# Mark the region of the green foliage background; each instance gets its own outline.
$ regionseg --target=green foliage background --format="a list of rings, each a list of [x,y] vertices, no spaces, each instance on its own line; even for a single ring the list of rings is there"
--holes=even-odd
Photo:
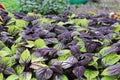
[[[69,0],[17,0],[20,1],[20,11],[23,12],[27,13],[28,12],[38,12],[42,14],[54,14],[61,13],[65,11],[67,9]]]
[[[6,7],[8,11],[13,12],[19,12],[19,6],[20,8],[18,1],[19,0],[0,0],[0,4],[1,3]]]

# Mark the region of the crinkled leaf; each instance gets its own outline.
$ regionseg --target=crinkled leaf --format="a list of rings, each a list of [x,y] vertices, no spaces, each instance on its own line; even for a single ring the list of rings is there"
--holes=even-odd
[[[59,55],[58,60],[66,60],[67,58],[71,56],[71,51],[66,49],[67,50],[61,50],[57,52],[58,57]]]
[[[14,74],[13,74],[9,76],[8,77],[6,80],[15,80],[19,78],[18,75]]]
[[[103,64],[107,66],[108,65],[112,65],[119,61],[120,59],[119,55],[116,54],[116,53],[112,53],[107,55],[102,59]]]
[[[26,51],[23,51],[20,57],[19,63],[20,62],[21,64],[25,64],[30,62],[31,58],[31,57],[30,53],[28,49],[24,50]]]
[[[77,78],[81,78],[83,75],[85,71],[85,67],[81,66],[77,66],[79,67],[75,67],[72,72],[73,72],[73,73]]]
[[[81,39],[77,39],[80,41],[76,44],[79,45],[81,47],[80,50],[82,52],[86,52],[86,49],[84,41]]]
[[[87,65],[92,66],[93,66],[97,68],[98,67],[98,63],[97,62],[98,58],[97,57],[93,57],[93,60]]]
[[[25,46],[29,48],[31,48],[35,46],[34,41],[27,41],[28,44],[26,45]]]
[[[52,65],[54,66],[50,66],[50,68],[53,72],[61,74],[63,73],[63,70],[61,65]]]
[[[35,62],[31,64],[30,68],[37,70],[41,67],[48,68],[48,65],[45,64],[41,62]]]
[[[15,41],[15,43],[20,43],[22,41],[22,37],[18,37]]]
[[[19,74],[23,73],[23,72],[25,68],[25,67],[21,65],[17,65],[19,66],[16,66],[15,71],[16,69],[17,74]]]
[[[99,72],[98,71],[90,70],[86,69],[88,70],[85,70],[84,76],[88,79],[86,80],[92,80],[98,76]]]
[[[27,27],[28,23],[28,22],[24,20],[18,20],[20,19],[16,20],[16,25],[21,28]]]
[[[32,63],[35,62],[39,62],[44,61],[46,60],[42,57],[38,57],[33,54],[32,55],[31,61]]]
[[[10,57],[12,55],[12,51],[9,49],[11,48],[5,47],[1,49],[1,51],[5,51],[10,54]]]
[[[4,70],[4,74],[11,75],[9,74],[14,74],[15,72],[13,68],[7,68]]]
[[[65,70],[66,69],[72,66],[76,63],[78,62],[77,58],[73,56],[69,57],[68,58],[68,59],[62,62],[62,66]]]
[[[117,64],[110,66],[104,70],[101,74],[107,76],[112,76],[120,74],[120,64]]]
[[[15,45],[12,45],[11,48],[12,54],[15,54],[16,49],[17,49]]]
[[[81,26],[86,27],[88,27],[89,20],[85,19],[81,19]]]
[[[1,49],[0,54],[0,56],[3,57],[10,55],[11,54],[6,51],[2,51]]]
[[[50,24],[55,21],[53,20],[52,20],[45,18],[40,18],[42,19],[38,19],[39,24]]]
[[[15,25],[10,26],[8,28],[8,32],[12,34],[15,30]]]
[[[55,45],[54,48],[58,50],[60,50],[64,48],[66,46],[62,43],[59,43]]]
[[[37,80],[43,80],[50,79],[53,74],[53,71],[52,70],[48,68],[49,69],[43,68],[42,67],[40,68],[36,71],[36,76]]]
[[[58,42],[59,41],[55,38],[47,38],[49,39],[44,39],[47,45],[50,44],[57,44]]]
[[[106,51],[106,55],[111,53],[115,53],[115,52],[119,51],[119,47],[112,47]],[[119,44],[119,43],[118,42],[118,44]]]
[[[24,72],[21,76],[20,74],[19,80],[31,80],[32,76],[32,73],[28,72]]]
[[[84,18],[85,19],[73,19],[74,23],[83,27],[88,27],[89,20],[88,20]]]
[[[81,54],[80,50],[80,46],[76,45],[72,45],[74,46],[69,46],[70,49],[72,54],[73,55],[77,57],[78,56]]]
[[[14,65],[15,64],[15,60],[14,62],[11,57],[3,57],[0,61],[0,63],[4,63],[2,62],[6,63],[7,67],[10,67]]]
[[[46,47],[46,44],[44,40],[39,38],[40,39],[35,40],[35,43],[34,44],[36,48],[42,48]]]
[[[107,55],[106,52],[108,50],[112,47],[110,46],[106,47],[104,47],[99,51],[99,55],[103,57],[103,56]]]

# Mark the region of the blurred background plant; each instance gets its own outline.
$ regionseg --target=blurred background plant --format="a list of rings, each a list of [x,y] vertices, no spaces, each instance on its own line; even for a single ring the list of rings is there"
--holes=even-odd
[[[8,11],[13,12],[19,12],[20,8],[19,10],[20,6],[18,2],[18,0],[0,0],[0,3],[4,5],[7,9]]]
[[[26,12],[24,13],[31,12],[35,12],[43,14],[54,14],[52,13],[56,14],[61,13],[68,9],[70,12],[76,13],[80,14],[78,13],[86,13],[90,11],[94,11],[99,13],[104,12],[109,12],[109,10],[111,11],[115,11],[119,10],[120,6],[119,3],[120,5],[120,0],[0,0],[0,4],[1,3],[6,7],[8,11],[13,12]],[[98,1],[98,3],[95,2]],[[70,6],[69,4],[70,2]],[[69,10],[70,8],[71,10]],[[69,9],[68,8],[69,6]]]
[[[28,12],[38,12],[42,14],[54,14],[52,13],[56,14],[64,12],[67,8],[68,6],[69,0],[19,0],[20,4],[20,11],[23,12],[27,13]]]

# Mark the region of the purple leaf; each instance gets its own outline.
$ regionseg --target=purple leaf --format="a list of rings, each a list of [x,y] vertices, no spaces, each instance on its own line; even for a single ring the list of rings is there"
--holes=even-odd
[[[63,73],[63,70],[61,66],[59,65],[53,65],[55,66],[50,66],[50,69],[54,71],[52,72],[55,72],[61,74]]]
[[[80,46],[76,45],[72,45],[74,46],[69,46],[69,47],[71,51],[74,56],[79,56],[81,54],[80,50]]]
[[[83,75],[85,71],[85,67],[81,66],[77,66],[79,67],[75,67],[72,72],[73,72],[73,73],[77,78],[81,78]]]
[[[40,68],[36,71],[36,76],[37,80],[43,80],[50,79],[53,74],[53,71],[52,70],[48,68],[49,69],[43,68],[42,67]]]

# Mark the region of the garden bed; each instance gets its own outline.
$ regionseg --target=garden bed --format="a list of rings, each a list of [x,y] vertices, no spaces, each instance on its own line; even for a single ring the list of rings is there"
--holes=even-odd
[[[48,15],[42,15],[33,13],[29,13],[27,14],[15,12],[13,13],[9,13],[4,11],[0,11],[0,79],[5,80],[17,80],[15,79],[24,80],[119,80],[120,76],[119,77],[120,71],[120,62],[119,64],[120,56],[120,19],[118,18],[110,17],[108,13],[102,14],[82,14],[76,15],[68,12],[62,13],[64,14],[52,15],[54,14]]]

